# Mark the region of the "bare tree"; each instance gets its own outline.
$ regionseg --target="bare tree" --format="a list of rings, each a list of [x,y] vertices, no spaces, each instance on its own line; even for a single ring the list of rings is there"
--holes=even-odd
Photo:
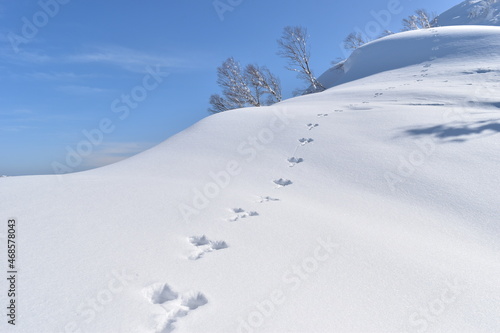
[[[234,107],[234,105],[230,105],[228,101],[221,96],[217,94],[212,94],[214,95],[211,95],[209,103],[212,106],[207,110],[212,113],[217,113],[230,110],[238,107]]]
[[[247,83],[251,88],[253,96],[254,96],[256,101],[261,104],[262,97],[264,94],[264,88],[262,84],[262,76],[257,65],[248,65],[245,69],[244,76]]]
[[[261,96],[264,94],[268,94],[268,98],[265,104],[270,105],[282,101],[282,97],[281,84],[279,78],[272,74],[268,68],[264,66],[261,67],[257,65],[250,64],[246,67],[245,72],[247,79],[251,84],[254,88],[255,92]]]
[[[314,91],[322,91],[326,89],[317,79],[314,75],[310,67],[310,51],[308,43],[308,38],[307,29],[299,26],[288,26],[284,28],[282,36],[278,41],[279,51],[277,54],[288,60],[288,64],[287,69],[298,73],[298,77],[306,81],[313,87]]]
[[[403,31],[415,30],[432,28],[437,25],[436,18],[436,14],[427,12],[424,8],[416,10],[414,15],[412,15],[407,18],[403,19]]]
[[[363,45],[367,42],[363,37],[361,33],[357,32],[359,33],[351,32],[344,40],[344,48],[347,50],[355,50]]]
[[[217,82],[222,89],[222,96],[215,94],[211,96],[209,102],[211,106],[208,110],[212,113],[216,113],[248,106],[258,107],[264,105],[269,105],[281,101],[281,87],[279,79],[271,73],[267,67],[260,67],[257,65],[250,65],[246,66],[243,72],[240,65],[235,59],[231,57],[224,61],[222,65],[217,68],[218,77]],[[267,95],[267,100],[262,99]]]
[[[387,29],[383,31],[379,38],[382,38],[393,34],[395,33],[390,30]]]
[[[234,105],[238,107],[243,107],[247,104],[254,106],[260,106],[258,99],[253,95],[241,70],[241,65],[232,57],[226,60],[217,70],[218,74],[217,84],[223,89],[224,96]]]

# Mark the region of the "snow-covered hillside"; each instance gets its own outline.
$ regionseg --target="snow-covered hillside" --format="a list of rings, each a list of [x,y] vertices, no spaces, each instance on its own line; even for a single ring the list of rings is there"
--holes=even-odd
[[[332,87],[338,84],[344,83],[354,79],[359,78],[359,74],[363,75],[370,72],[374,73],[384,70],[392,69],[414,63],[428,56],[428,53],[419,51],[422,47],[428,51],[431,48],[435,57],[437,53],[450,52],[454,53],[454,45],[441,45],[439,40],[435,38],[430,45],[428,40],[408,39],[403,49],[395,48],[390,50],[403,54],[396,54],[390,57],[386,57],[387,48],[392,47],[387,43],[389,39],[401,45],[399,38],[407,39],[407,35],[400,33],[386,37],[384,37],[384,43],[378,43],[380,39],[378,39],[353,52],[347,61],[340,62],[321,75],[318,79],[325,87]],[[436,20],[438,27],[469,25],[481,25],[496,26],[500,25],[500,0],[466,0],[437,16]],[[471,34],[467,36],[461,33],[454,41],[447,40],[448,43],[455,43],[460,42],[465,38],[464,42],[469,42],[477,35]],[[357,62],[356,70],[351,72],[346,76],[346,72],[350,70],[352,62]],[[487,44],[477,43],[483,49],[489,47]],[[415,52],[406,52],[408,47]],[[376,58],[369,59],[367,56],[376,56]],[[437,49],[432,49],[436,47],[440,47]]]
[[[318,78],[327,88],[356,80],[385,71],[389,71],[433,60],[443,61],[445,59],[464,58],[464,52],[468,56],[470,61],[477,56],[479,61],[482,56],[489,54],[495,55],[500,45],[497,29],[465,29],[459,26],[453,26],[439,31],[447,31],[446,39],[442,38],[435,28],[425,31],[412,31],[391,35],[371,42],[355,50],[347,60],[333,67]],[[463,47],[456,48],[460,44],[464,44]],[[475,50],[470,46],[474,44]],[[390,50],[390,56],[386,53]]]
[[[438,16],[437,21],[439,26],[466,25],[500,25],[500,1],[496,0],[467,0],[445,12]]]
[[[454,332],[500,332],[500,204],[500,154],[500,28],[471,26],[438,28],[389,36],[360,48],[344,65],[348,69],[328,91],[284,101],[271,107],[236,110],[211,116],[146,152],[116,164],[86,172],[66,175],[0,178],[0,209],[5,226],[0,232],[0,248],[6,249],[7,218],[17,219],[19,279],[16,332]],[[7,304],[7,280],[1,279],[0,304]],[[0,331],[10,331],[4,316]]]

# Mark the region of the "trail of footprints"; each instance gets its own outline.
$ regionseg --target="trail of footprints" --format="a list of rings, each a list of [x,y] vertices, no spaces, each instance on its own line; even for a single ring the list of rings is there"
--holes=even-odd
[[[202,292],[191,292],[179,293],[175,291],[166,283],[155,283],[143,289],[142,293],[146,300],[152,304],[157,305],[165,310],[165,314],[159,317],[154,333],[171,333],[175,328],[175,324],[179,318],[186,316],[191,311],[208,303],[208,300]],[[206,235],[186,237],[193,250],[187,259],[195,261],[203,258],[208,253],[225,249],[229,247],[227,243],[222,240],[211,240]],[[242,209],[238,207],[229,210],[231,215],[227,220],[229,222],[236,222],[246,220],[259,216],[259,212]],[[276,188],[283,188],[292,185],[294,181],[284,178],[280,178],[272,181]],[[295,152],[299,148],[314,143],[314,138],[299,138]],[[268,196],[262,196],[256,201],[261,204],[281,201],[279,198]],[[287,159],[290,167],[294,167],[304,162],[303,158],[294,156]],[[309,123],[305,125],[309,131],[319,127],[319,123]],[[318,118],[329,117],[327,113],[316,114]],[[335,112],[342,112],[342,110],[335,110]]]
[[[208,303],[208,300],[203,293],[190,291],[180,294],[172,289],[167,283],[157,283],[144,288],[142,292],[147,301],[163,308],[166,312],[157,322],[154,333],[171,333],[175,328],[175,324],[179,318],[186,316],[189,312],[198,308]],[[194,249],[187,259],[195,261],[201,259],[208,253],[225,249],[229,247],[225,241],[221,240],[214,241],[210,239],[205,235],[188,237],[187,240]],[[229,222],[236,222],[246,220],[260,215],[255,211],[248,211],[242,208],[232,208],[230,211],[230,217],[226,219]],[[285,178],[281,178],[273,180],[275,188],[279,189],[293,185],[293,181]],[[299,149],[314,142],[313,138],[304,137],[299,139],[294,154]],[[288,167],[294,167],[304,162],[304,158],[293,156],[287,159]],[[262,196],[256,201],[261,204],[281,201],[278,197]],[[318,123],[307,123],[306,127],[310,131],[320,126]],[[319,113],[316,117],[321,118],[329,117],[329,113]],[[426,64],[422,72],[425,73],[432,64]],[[384,94],[379,92],[372,97],[376,98]],[[335,109],[334,113],[340,113],[345,110]],[[390,87],[385,90],[395,89],[395,87]],[[362,102],[367,105],[370,102]]]
[[[208,300],[202,292],[188,292],[180,294],[176,292],[166,283],[155,283],[143,289],[143,296],[151,303],[162,307],[165,311],[165,315],[159,319],[154,333],[171,333],[175,328],[175,324],[178,319],[189,314],[189,312],[208,303]],[[225,249],[229,247],[225,241],[221,240],[214,241],[209,239],[205,234],[200,236],[193,236],[186,238],[193,248],[192,252],[187,259],[195,261],[201,259],[208,253]],[[225,220],[231,222],[245,221],[260,215],[255,211],[248,211],[242,208],[232,208],[230,211],[231,216]],[[284,188],[294,184],[292,180],[283,178],[273,180],[276,189]],[[293,155],[296,153],[299,148],[303,148],[308,145],[314,143],[314,138],[303,137],[298,140],[298,144]],[[305,161],[302,157],[292,156],[287,159],[288,167],[295,167]],[[262,204],[276,202],[281,200],[278,198],[267,196],[260,196],[256,202]],[[426,63],[421,71],[421,77],[426,77],[432,63]],[[310,132],[321,125],[317,123],[307,123],[306,126]],[[349,108],[355,110],[367,110],[372,108],[360,107],[356,107],[350,104]],[[321,118],[329,117],[329,113],[319,113],[316,117]],[[382,96],[383,92],[375,92],[373,99]],[[341,113],[345,110],[335,108],[334,113]],[[396,87],[392,86],[384,90],[389,90],[396,89]],[[434,51],[440,50],[438,46],[433,48]],[[366,101],[362,104],[368,104],[371,102]],[[433,60],[437,57],[433,57],[429,60]],[[402,86],[410,85],[407,83]],[[421,78],[416,81],[422,81]]]
[[[166,311],[157,321],[154,333],[171,333],[175,328],[175,324],[179,318],[186,316],[192,311],[208,303],[208,300],[203,293],[190,291],[183,293],[179,293],[175,291],[166,283],[155,283],[143,289],[142,293],[147,301],[162,308]],[[205,235],[188,237],[187,240],[193,249],[188,259],[194,261],[204,258],[207,253],[209,253],[229,248],[228,244],[222,240],[211,240]],[[229,210],[231,215],[225,221],[232,222],[245,221],[260,215],[255,211],[248,211],[242,208],[233,208]],[[281,178],[273,180],[276,190],[293,185],[293,181],[289,179]],[[303,137],[299,139],[294,154],[299,148],[303,148],[307,145],[314,143],[314,138]],[[288,167],[295,167],[305,161],[302,157],[292,156],[287,159]],[[281,201],[278,198],[267,196],[262,196],[256,201],[261,204]],[[306,127],[310,131],[320,126],[318,123],[307,123]],[[316,117],[321,118],[329,117],[329,113],[319,113]],[[432,64],[426,64],[422,72],[425,73]],[[373,97],[376,98],[384,94],[378,91]],[[340,109],[335,109],[334,113],[340,113],[345,110]],[[385,90],[395,89],[395,87],[390,87]],[[364,105],[370,102],[363,102]],[[368,108],[358,108],[364,110]]]

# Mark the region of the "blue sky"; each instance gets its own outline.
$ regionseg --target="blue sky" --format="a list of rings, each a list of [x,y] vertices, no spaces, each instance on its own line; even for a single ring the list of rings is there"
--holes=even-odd
[[[0,174],[11,175],[42,174],[85,170],[111,163],[149,148],[207,116],[208,100],[211,94],[219,92],[216,82],[216,69],[226,58],[233,56],[243,64],[254,63],[265,65],[281,78],[285,97],[290,97],[294,89],[305,87],[293,74],[284,69],[285,61],[277,56],[276,41],[285,25],[301,25],[309,29],[313,68],[317,77],[328,68],[333,60],[346,55],[340,46],[344,37],[355,29],[371,32],[366,29],[387,28],[397,32],[400,28],[402,19],[420,7],[440,14],[461,1],[400,0],[302,1],[218,0],[219,12],[215,8],[213,0],[150,0],[141,2],[128,0],[40,0],[0,1]],[[377,23],[374,13],[391,13]]]

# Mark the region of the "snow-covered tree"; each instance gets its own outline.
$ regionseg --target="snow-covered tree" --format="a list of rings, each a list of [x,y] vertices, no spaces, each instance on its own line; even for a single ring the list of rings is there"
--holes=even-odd
[[[238,107],[242,107],[248,104],[252,106],[260,106],[260,104],[257,97],[253,95],[245,77],[242,73],[241,66],[234,58],[230,57],[219,67],[217,69],[218,76],[217,83],[223,90],[224,97],[233,103],[230,103]]]
[[[364,38],[361,33],[351,32],[344,40],[344,48],[347,50],[354,50],[358,48],[367,43],[367,42]]]
[[[426,29],[433,27],[437,25],[436,18],[436,14],[427,12],[424,8],[416,10],[414,15],[412,15],[407,18],[403,19],[403,31]]]
[[[473,8],[469,13],[469,18],[480,18],[484,17],[487,18],[490,16],[494,15],[495,11],[495,9],[491,6],[494,4],[498,2],[498,0],[484,0],[477,2]]]
[[[225,99],[221,96],[218,94],[212,94],[210,98],[209,102],[211,106],[208,110],[212,113],[217,113],[230,110],[233,109],[238,108],[238,106],[232,105],[231,105],[229,100]]]
[[[209,102],[211,106],[208,112],[216,113],[238,108],[242,108],[248,106],[258,107],[264,105],[269,105],[281,101],[281,87],[279,79],[268,70],[267,66],[260,67],[257,65],[247,65],[243,72],[240,64],[232,57],[226,60],[217,70],[218,77],[217,82],[222,89],[222,95],[215,94],[211,96]],[[266,94],[268,98],[263,100]]]
[[[315,92],[326,90],[314,75],[310,67],[310,50],[308,42],[308,34],[306,28],[298,26],[288,26],[284,28],[281,38],[277,41],[279,48],[278,55],[288,60],[288,65],[286,68],[297,73],[299,78],[304,80],[311,85]]]
[[[247,81],[254,89],[256,96],[262,96],[263,94],[267,94],[268,98],[266,102],[267,106],[281,101],[282,97],[281,84],[279,78],[272,74],[268,68],[264,66],[261,67],[257,65],[251,64],[245,68],[245,73]]]
[[[387,29],[383,31],[379,38],[382,38],[393,34],[395,33],[390,30]]]

